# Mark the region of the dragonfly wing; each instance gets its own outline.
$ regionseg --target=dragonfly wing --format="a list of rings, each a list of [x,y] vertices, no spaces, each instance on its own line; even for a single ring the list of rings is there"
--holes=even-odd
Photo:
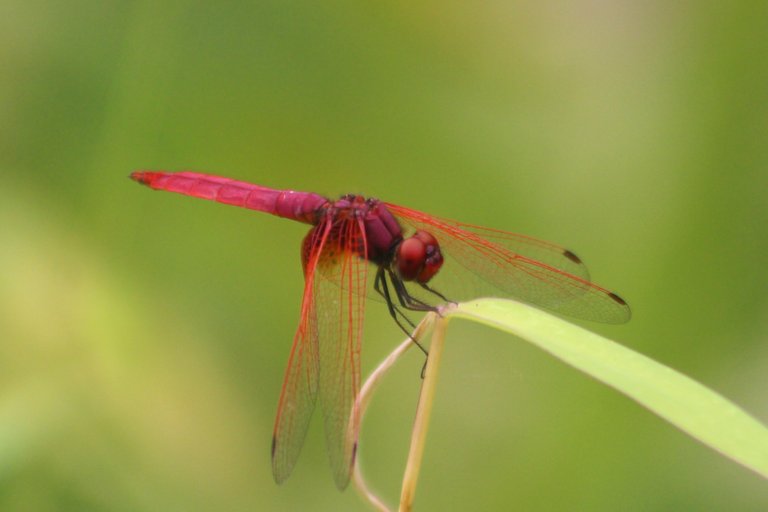
[[[295,335],[281,393],[274,429],[272,445],[272,465],[273,475],[277,483],[282,483],[291,473],[302,448],[316,401],[319,382],[319,339],[317,303],[315,299],[316,273],[317,264],[330,231],[330,224],[320,225],[309,233],[311,237],[305,245],[312,249],[304,264],[305,282],[299,325]]]
[[[320,342],[319,359],[319,391],[324,420],[326,444],[335,482],[339,489],[344,489],[349,481],[356,453],[359,413],[355,405],[360,385],[360,359],[368,269],[369,263],[365,257],[365,230],[361,219],[349,218],[336,223],[319,258],[315,284],[315,301],[318,305],[317,327]]]
[[[452,228],[471,233],[476,235],[499,246],[503,250],[537,261],[564,271],[572,275],[589,281],[590,277],[587,267],[575,253],[562,246],[549,242],[525,235],[475,225],[430,215],[414,210],[391,204],[387,204],[387,208],[398,212],[395,214],[407,219],[407,223],[414,225],[418,223],[431,226],[439,225],[450,231]]]
[[[435,217],[419,211],[387,203],[387,207],[400,221],[403,226],[427,231],[437,238],[447,259],[453,259],[456,264],[451,269],[447,264],[430,284],[445,293],[453,300],[475,299],[465,287],[449,285],[442,291],[443,283],[449,283],[464,269],[481,278],[489,288],[489,293],[503,293],[568,316],[607,323],[624,323],[630,318],[630,309],[619,296],[589,281],[589,275],[583,262],[571,252],[559,246],[520,235],[470,225]],[[450,290],[456,288],[465,294],[457,297],[450,297]]]

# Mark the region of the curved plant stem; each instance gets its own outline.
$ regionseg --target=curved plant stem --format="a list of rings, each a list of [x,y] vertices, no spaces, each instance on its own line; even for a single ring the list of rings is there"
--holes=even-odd
[[[436,316],[434,330],[429,348],[429,353],[412,432],[411,442],[401,492],[399,512],[411,512],[419,475],[434,397],[446,330],[449,318],[441,316]]]
[[[384,376],[406,351],[414,346],[413,340],[407,338],[372,372],[361,389],[355,405],[359,410],[361,421],[374,391]],[[389,512],[393,510],[386,506],[382,500],[369,489],[362,474],[360,460],[353,469],[353,483],[359,494],[377,510],[383,512]],[[418,324],[412,335],[414,339],[421,340],[431,329],[437,315],[430,313]],[[358,437],[356,432],[354,437]]]

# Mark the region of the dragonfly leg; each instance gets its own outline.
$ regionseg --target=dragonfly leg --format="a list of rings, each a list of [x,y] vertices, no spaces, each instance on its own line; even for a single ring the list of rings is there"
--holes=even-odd
[[[381,270],[379,270],[376,275],[374,286],[375,291],[383,297],[386,303],[391,316],[395,319],[399,326],[410,336],[409,331],[404,328],[400,323],[397,315],[399,314],[411,327],[413,329],[417,326],[396,306],[392,300],[386,281],[385,273]]]
[[[415,311],[427,311],[436,312],[437,308],[426,303],[414,297],[408,292],[402,279],[390,270],[389,275],[401,306],[407,309]]]
[[[390,314],[397,324],[406,334],[413,343],[428,357],[428,351],[412,336],[411,332],[402,324],[397,315],[399,313],[415,330],[415,326],[411,320],[401,311],[397,308],[392,299],[387,282],[385,272],[383,268],[379,268],[377,272],[374,284],[374,289],[384,298],[389,310]],[[404,303],[402,307],[406,307]]]
[[[422,288],[439,297],[445,301],[452,304],[457,304],[456,302],[451,300],[446,297],[441,293],[433,288],[432,288],[425,283],[419,283]]]

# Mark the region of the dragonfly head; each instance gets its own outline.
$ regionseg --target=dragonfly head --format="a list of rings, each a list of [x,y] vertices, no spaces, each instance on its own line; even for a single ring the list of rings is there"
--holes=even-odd
[[[404,240],[398,245],[394,263],[400,275],[404,281],[415,281],[421,284],[426,284],[440,269],[443,263],[443,258],[438,241],[434,236],[425,231],[418,230],[414,235]]]

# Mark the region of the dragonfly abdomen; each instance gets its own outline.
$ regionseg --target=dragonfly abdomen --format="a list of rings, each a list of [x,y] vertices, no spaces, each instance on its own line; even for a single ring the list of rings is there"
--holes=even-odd
[[[279,190],[221,177],[192,172],[135,171],[130,175],[131,179],[157,190],[164,190],[268,213],[278,216],[312,224],[316,222],[318,210],[329,201],[319,194],[286,190]]]

